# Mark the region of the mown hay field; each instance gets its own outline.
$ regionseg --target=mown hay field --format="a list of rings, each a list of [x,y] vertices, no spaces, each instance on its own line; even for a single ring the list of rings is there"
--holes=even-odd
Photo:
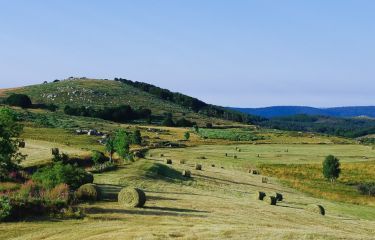
[[[290,188],[281,185],[275,181],[267,184],[262,183],[260,175],[250,175],[238,170],[207,167],[202,171],[195,170],[193,165],[188,164],[177,164],[167,165],[157,160],[140,160],[134,163],[130,163],[114,171],[95,175],[95,181],[97,185],[103,188],[103,192],[120,191],[121,187],[128,186],[139,187],[145,191],[147,198],[145,208],[127,208],[118,204],[117,199],[81,204],[86,214],[85,218],[81,220],[38,220],[0,224],[0,239],[6,239],[129,239],[280,239],[372,239],[374,234],[375,218],[375,208],[335,202],[307,196]],[[277,192],[283,193],[284,199],[276,205],[271,205],[255,199],[255,194],[261,189],[269,196]],[[169,173],[179,172],[187,167],[192,173],[192,179],[186,180]],[[308,209],[312,204],[324,206],[326,213],[325,217]],[[160,169],[164,169],[162,175],[158,174]]]

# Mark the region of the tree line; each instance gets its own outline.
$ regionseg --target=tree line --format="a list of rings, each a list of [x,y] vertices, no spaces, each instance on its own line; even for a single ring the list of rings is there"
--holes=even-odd
[[[98,118],[111,121],[118,122],[126,122],[139,119],[151,119],[151,110],[142,108],[140,109],[134,109],[127,105],[123,105],[114,107],[107,107],[100,109],[96,109],[92,107],[79,106],[79,107],[72,106],[66,105],[64,109],[64,113],[69,115],[89,117]]]

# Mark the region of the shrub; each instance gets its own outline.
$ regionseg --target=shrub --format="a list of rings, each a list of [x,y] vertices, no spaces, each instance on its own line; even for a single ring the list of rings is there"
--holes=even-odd
[[[79,200],[91,201],[95,201],[99,199],[100,197],[100,192],[98,188],[95,184],[87,183],[89,184],[85,184],[79,187],[75,193],[76,198]]]
[[[357,186],[358,191],[362,194],[364,195],[375,196],[375,182],[371,183],[362,183]]]
[[[134,131],[132,135],[132,143],[135,144],[140,145],[142,142],[142,138],[140,130],[139,131],[138,129]]]
[[[69,187],[67,184],[63,183],[58,185],[46,192],[46,196],[44,197],[50,201],[57,201],[68,202],[69,198]]]
[[[160,123],[164,126],[172,127],[176,125],[175,124],[173,120],[172,114],[170,113],[166,113],[164,118],[162,122]]]
[[[119,192],[118,197],[118,202],[122,205],[129,207],[143,207],[146,201],[146,196],[144,192],[140,189],[136,188],[128,187],[126,188],[124,188]]]
[[[189,140],[190,136],[190,133],[189,132],[185,132],[184,135],[185,140]]]
[[[93,160],[94,165],[100,164],[106,161],[107,160],[106,156],[102,152],[95,150],[93,150],[91,156],[92,162]]]
[[[0,221],[2,221],[10,217],[12,209],[11,203],[9,198],[5,196],[0,196]]]
[[[5,101],[5,103],[12,106],[16,106],[24,108],[28,108],[32,106],[32,104],[31,100],[27,95],[23,94],[11,94]]]
[[[42,193],[42,189],[41,186],[36,183],[32,180],[30,180],[23,184],[22,184],[17,194],[17,198],[22,199],[37,198],[41,198],[42,196],[41,191]]]
[[[171,159],[167,159],[166,162],[166,164],[172,164],[172,160]]]
[[[61,162],[57,162],[50,166],[47,166],[37,170],[32,176],[32,179],[42,184],[46,188],[50,189],[62,183],[68,184],[72,189],[76,189],[83,184],[90,182],[92,182],[92,176],[83,169],[73,165],[67,164],[65,165]]]
[[[179,127],[191,127],[197,124],[194,122],[192,122],[184,118],[181,118],[177,120],[175,125]]]

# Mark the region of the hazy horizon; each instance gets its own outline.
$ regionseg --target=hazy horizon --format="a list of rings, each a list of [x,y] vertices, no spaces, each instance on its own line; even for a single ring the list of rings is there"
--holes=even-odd
[[[329,107],[352,106],[371,106],[375,101],[375,86],[374,75],[375,49],[372,45],[375,41],[375,2],[367,0],[353,1],[280,1],[177,1],[168,0],[152,1],[72,1],[56,2],[16,0],[7,2],[0,2],[0,26],[2,30],[0,37],[0,88],[5,88],[36,84],[72,76],[111,79],[118,77],[149,83],[198,98],[216,105],[240,107],[293,106]]]

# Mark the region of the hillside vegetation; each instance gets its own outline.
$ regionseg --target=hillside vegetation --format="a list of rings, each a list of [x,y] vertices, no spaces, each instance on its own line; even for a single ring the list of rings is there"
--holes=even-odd
[[[174,118],[181,117],[185,117],[197,123],[205,123],[209,122],[222,123],[227,120],[246,123],[250,123],[251,117],[247,115],[220,107],[207,104],[199,100],[179,93],[175,93],[153,86],[153,88],[159,91],[148,91],[131,81],[120,81],[89,79],[78,79],[72,78],[66,80],[12,89],[4,89],[0,92],[0,96],[6,97],[14,93],[28,95],[34,104],[54,104],[58,106],[62,109],[67,105],[71,106],[80,107],[80,106],[97,108],[112,107],[127,105],[135,109],[150,109],[153,115],[161,117],[166,113],[172,113]]]

